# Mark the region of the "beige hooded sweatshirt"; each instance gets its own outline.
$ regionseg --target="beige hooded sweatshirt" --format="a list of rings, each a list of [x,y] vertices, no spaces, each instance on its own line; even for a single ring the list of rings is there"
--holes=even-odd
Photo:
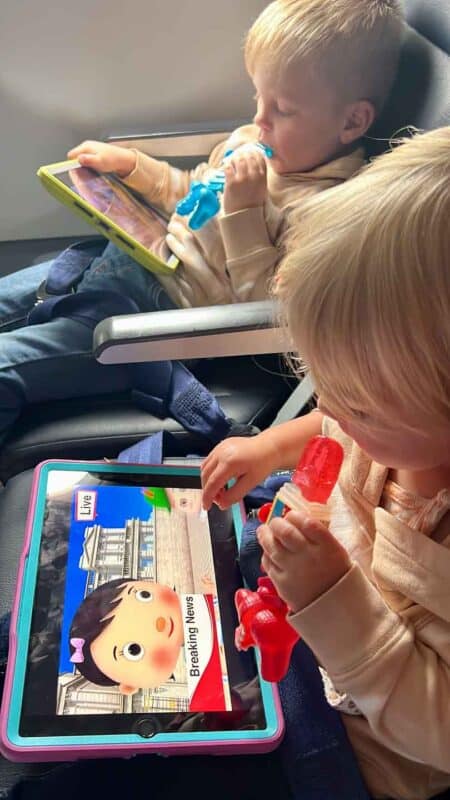
[[[266,299],[269,285],[282,252],[282,240],[286,230],[289,211],[300,206],[305,199],[313,194],[341,183],[359,170],[364,162],[364,153],[361,147],[344,157],[338,158],[309,172],[284,175],[277,175],[271,168],[269,159],[267,166],[268,199],[263,207],[248,208],[228,214],[222,210],[198,231],[191,231],[188,226],[188,217],[175,216],[183,227],[182,235],[184,250],[182,262],[172,276],[158,275],[158,279],[176,304],[181,307],[191,307]],[[156,205],[168,214],[173,214],[176,203],[188,193],[192,181],[205,179],[214,170],[219,168],[225,151],[258,139],[258,128],[252,124],[238,129],[224,142],[215,147],[207,163],[202,163],[191,171],[182,171],[171,166],[167,162],[155,160],[138,151],[136,166],[132,173],[123,179],[123,183],[134,190],[152,205]]]
[[[450,535],[447,523],[450,506],[450,490],[444,489],[430,500],[408,493],[388,479],[388,470],[370,459],[340,428],[336,422],[325,417],[322,431],[342,444],[345,456],[338,482],[331,496],[332,512],[331,531],[346,548],[354,563],[350,570],[338,583],[308,606],[290,618],[291,623],[305,639],[326,671],[325,684],[329,701],[339,709],[372,797],[399,800],[422,800],[429,798],[450,786]]]

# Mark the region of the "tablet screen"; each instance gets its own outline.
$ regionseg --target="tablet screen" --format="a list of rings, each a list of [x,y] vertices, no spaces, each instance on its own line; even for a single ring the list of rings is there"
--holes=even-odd
[[[168,264],[173,255],[167,246],[165,239],[167,231],[167,221],[158,211],[139,199],[120,182],[114,175],[99,173],[89,168],[74,164],[71,168],[61,167],[52,168],[52,174],[63,184],[89,203],[94,208],[118,226],[140,244]]]
[[[264,729],[266,723],[254,653],[239,653],[234,646],[234,631],[237,624],[233,593],[243,583],[236,562],[237,550],[232,512],[213,508],[207,513],[202,508],[198,470],[151,469],[155,472],[104,471],[96,465],[91,472],[49,468],[44,488],[39,560],[24,685],[20,731],[22,736],[125,733],[134,732],[136,720],[150,716],[158,732]]]

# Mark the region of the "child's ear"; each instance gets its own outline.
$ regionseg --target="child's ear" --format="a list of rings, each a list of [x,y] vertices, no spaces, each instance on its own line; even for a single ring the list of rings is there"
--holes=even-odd
[[[350,144],[363,136],[372,124],[375,118],[375,109],[372,103],[367,100],[360,100],[348,106],[343,128],[341,131],[341,142],[345,145]]]
[[[138,688],[137,687],[133,687],[125,684],[119,684],[119,690],[121,694],[126,695],[131,695],[135,694],[138,690]]]

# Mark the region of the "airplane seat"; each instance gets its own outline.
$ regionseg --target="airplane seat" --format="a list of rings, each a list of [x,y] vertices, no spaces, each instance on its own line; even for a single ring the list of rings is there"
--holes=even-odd
[[[185,452],[195,452],[196,442],[170,420],[160,420],[134,407],[129,395],[82,398],[45,404],[27,409],[14,427],[0,455],[0,479],[5,485],[0,492],[0,617],[8,611],[11,604],[19,555],[21,551],[33,466],[44,459],[56,457],[93,459],[116,455],[120,450],[152,432],[165,428],[174,431]],[[398,78],[384,113],[372,131],[368,143],[375,153],[387,146],[387,139],[403,126],[412,124],[427,130],[450,122],[450,80],[448,52],[448,26],[450,11],[448,0],[404,0],[411,27],[407,27]],[[283,378],[272,374],[283,371],[277,360],[264,362],[264,356],[202,359],[196,366],[197,375],[218,397],[225,411],[239,422],[250,422],[260,427],[269,426],[293,388]],[[0,787],[2,794],[21,777],[41,774],[48,770],[48,765],[9,764],[0,758]],[[235,324],[239,328],[239,307],[235,306]],[[441,797],[450,798],[449,791]]]
[[[405,13],[409,23],[418,33],[445,52],[450,55],[450,5],[447,0],[415,0],[404,0]]]
[[[390,137],[395,138],[396,134],[406,135],[405,127],[411,126],[420,129],[427,130],[450,124],[450,64],[449,60],[450,46],[450,1],[440,0],[428,2],[417,0],[404,0],[405,12],[408,23],[405,31],[397,77],[389,98],[381,115],[368,133],[366,145],[369,158],[388,149]]]

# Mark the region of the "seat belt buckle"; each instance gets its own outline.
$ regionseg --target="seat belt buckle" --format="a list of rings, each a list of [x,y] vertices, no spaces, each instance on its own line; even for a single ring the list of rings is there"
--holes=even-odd
[[[36,306],[42,303],[49,298],[59,296],[54,293],[47,292],[47,282],[45,279],[39,286],[36,292],[36,297],[34,305]],[[61,294],[61,296],[69,294],[75,293],[76,289],[73,285],[69,290]]]
[[[46,280],[44,280],[39,286],[36,292],[35,306],[38,305],[46,300],[49,296],[49,295],[46,289]]]

